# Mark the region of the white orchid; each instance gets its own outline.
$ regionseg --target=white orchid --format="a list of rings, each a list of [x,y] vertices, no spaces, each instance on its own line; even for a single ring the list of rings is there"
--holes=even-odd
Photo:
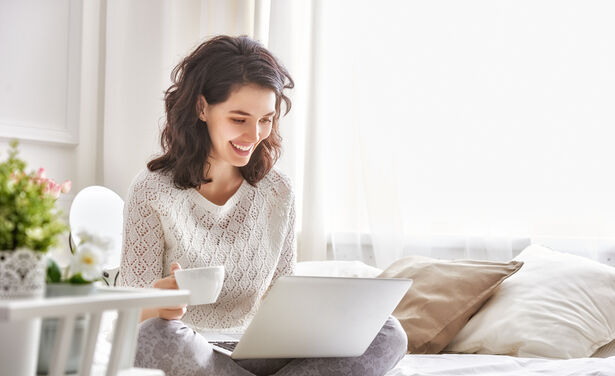
[[[73,275],[81,274],[82,278],[87,281],[93,281],[99,279],[102,275],[102,267],[104,263],[104,253],[98,247],[86,244],[79,246],[75,254],[73,255],[70,266],[70,274]]]
[[[95,234],[90,233],[84,230],[79,230],[76,235],[79,240],[79,245],[84,244],[89,244],[94,246],[104,251],[110,250],[112,243],[112,239],[105,237],[99,236]]]
[[[71,252],[66,252],[59,254],[51,253],[53,266],[48,267],[48,282],[63,282],[80,284],[93,282],[102,278],[103,274],[103,266],[107,263],[108,253],[112,243],[109,239],[83,231],[79,231],[76,235],[78,241],[77,245],[69,245]]]

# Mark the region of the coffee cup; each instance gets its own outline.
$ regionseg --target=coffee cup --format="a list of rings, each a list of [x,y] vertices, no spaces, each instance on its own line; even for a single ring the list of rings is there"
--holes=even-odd
[[[177,270],[174,274],[179,288],[189,290],[190,292],[190,305],[208,304],[215,303],[219,295],[223,285],[224,277],[224,265],[216,266],[193,268]]]

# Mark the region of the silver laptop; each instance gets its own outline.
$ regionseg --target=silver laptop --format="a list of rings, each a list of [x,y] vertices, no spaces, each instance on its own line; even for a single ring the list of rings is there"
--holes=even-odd
[[[245,332],[240,336],[227,336],[204,332],[202,333],[212,345],[215,350],[226,354],[235,359],[342,357],[360,356],[365,352],[388,318],[412,284],[412,280],[405,279],[354,278],[294,276],[288,276],[277,279]]]

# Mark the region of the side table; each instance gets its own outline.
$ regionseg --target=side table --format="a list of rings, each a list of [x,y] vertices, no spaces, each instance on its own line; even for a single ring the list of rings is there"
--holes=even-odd
[[[189,303],[189,290],[140,289],[134,288],[99,287],[93,295],[19,300],[0,300],[0,323],[8,323],[23,320],[39,320],[43,318],[59,318],[59,324],[49,372],[50,376],[63,376],[76,316],[84,314],[89,316],[89,325],[85,334],[85,345],[79,369],[79,376],[91,376],[95,348],[103,312],[111,310],[118,311],[109,361],[105,376],[128,375],[145,375],[145,371],[132,368],[136,349],[137,329],[141,308],[181,305]],[[5,375],[7,364],[0,364],[0,375]],[[0,337],[4,341],[10,340],[1,332]],[[149,370],[151,374],[163,375],[161,371],[153,373]]]

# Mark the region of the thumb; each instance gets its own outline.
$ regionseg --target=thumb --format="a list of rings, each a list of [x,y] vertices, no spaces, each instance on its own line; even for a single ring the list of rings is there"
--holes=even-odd
[[[179,263],[178,262],[174,262],[170,265],[170,269],[171,275],[174,275],[174,272],[182,269]]]

